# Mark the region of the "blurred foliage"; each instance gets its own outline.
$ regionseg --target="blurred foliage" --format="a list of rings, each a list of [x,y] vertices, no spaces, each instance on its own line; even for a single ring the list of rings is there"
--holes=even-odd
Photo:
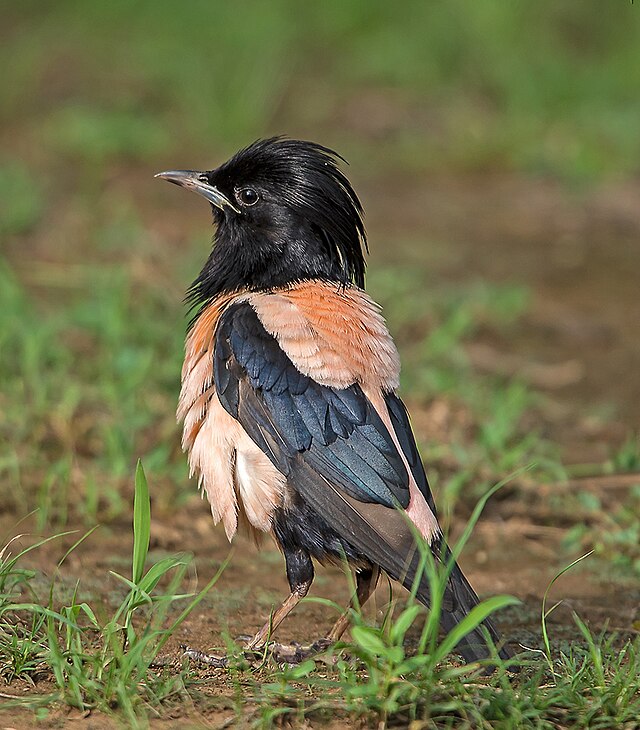
[[[0,81],[0,121],[28,132],[29,145],[49,154],[74,153],[93,161],[101,157],[147,158],[163,148],[167,154],[198,148],[201,155],[221,154],[268,132],[315,135],[341,147],[366,146],[375,164],[470,169],[507,168],[558,175],[573,180],[637,172],[640,158],[640,95],[640,12],[625,0],[613,0],[604,12],[600,0],[447,2],[411,0],[398,6],[379,0],[298,4],[292,0],[246,1],[241,7],[221,0],[195,0],[177,5],[166,0],[29,2],[4,7],[4,37],[0,52],[3,69],[12,68]]]
[[[368,277],[368,289],[376,300],[382,303],[386,318],[402,352],[401,384],[404,393],[418,408],[438,399],[448,411],[446,433],[430,434],[430,443],[420,444],[425,463],[429,464],[431,485],[443,482],[444,488],[440,494],[450,508],[462,494],[467,499],[480,497],[498,479],[527,463],[536,466],[536,479],[562,479],[564,474],[556,448],[535,429],[526,423],[526,415],[537,409],[540,399],[524,378],[478,374],[467,355],[466,345],[498,333],[508,338],[518,327],[529,306],[529,291],[523,286],[480,282],[455,286],[449,281],[438,284],[428,280],[424,273],[401,266],[387,266],[383,270],[374,269]]]
[[[90,106],[69,105],[52,114],[47,129],[47,138],[53,148],[86,164],[98,164],[110,159],[149,160],[161,153],[167,146],[169,139],[169,132],[162,127],[160,120],[151,114],[140,111],[124,110],[98,109]]]
[[[0,235],[17,234],[28,232],[39,220],[44,204],[41,188],[38,182],[30,173],[25,164],[15,161],[0,167]]]
[[[74,279],[81,293],[48,313],[39,312],[6,264],[0,265],[0,350],[3,354],[0,372],[3,388],[0,411],[0,438],[5,445],[0,462],[0,502],[4,508],[21,515],[37,507],[40,527],[48,523],[65,524],[70,515],[92,522],[99,516],[106,519],[120,514],[124,507],[120,490],[136,455],[146,452],[151,469],[180,475],[180,483],[186,483],[182,458],[172,466],[168,458],[177,445],[171,438],[175,429],[173,413],[181,359],[183,328],[167,308],[168,303],[159,290],[139,294],[127,273],[113,268],[79,267],[62,272]]]
[[[638,577],[640,573],[640,475],[637,484],[630,488],[622,501],[614,508],[604,506],[598,496],[586,491],[579,495],[581,511],[584,517],[584,521],[573,526],[567,533],[564,539],[564,546],[567,551],[576,553],[593,550],[603,574],[610,576],[613,569],[619,577]]]
[[[640,472],[640,435],[631,434],[616,452],[612,455],[611,462],[611,470],[614,472]]]

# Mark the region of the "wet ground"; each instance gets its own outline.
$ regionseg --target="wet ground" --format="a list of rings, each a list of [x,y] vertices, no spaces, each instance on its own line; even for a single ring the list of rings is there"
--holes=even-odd
[[[478,369],[506,374],[527,371],[535,387],[548,395],[542,430],[560,446],[566,464],[603,461],[633,431],[640,431],[640,205],[640,183],[627,183],[585,193],[572,193],[550,182],[497,177],[477,179],[442,179],[397,183],[382,180],[356,181],[363,193],[374,261],[426,266],[443,279],[454,281],[478,280],[523,283],[532,290],[531,306],[516,337],[507,341],[484,342],[470,348],[469,355]],[[552,498],[556,491],[589,488],[614,499],[630,487],[634,480],[624,475],[588,483],[534,485],[524,497],[501,499],[478,524],[461,564],[480,595],[511,593],[524,602],[499,620],[504,632],[525,646],[540,647],[540,602],[546,586],[566,561],[559,545],[571,523],[554,520]],[[223,645],[223,635],[252,634],[288,590],[282,559],[268,542],[259,553],[252,544],[239,539],[220,582],[167,647],[175,655],[181,642],[206,650]],[[575,610],[596,629],[607,626],[629,633],[638,616],[640,585],[582,567],[564,576],[553,589],[550,600],[565,599],[550,619],[556,642],[576,636],[571,614]],[[156,512],[152,536],[152,558],[184,549],[195,553],[198,584],[203,585],[230,552],[223,531],[212,527],[207,505],[195,495],[179,514]],[[130,557],[130,525],[126,520],[98,531],[67,559],[65,580],[70,585],[79,577],[85,589],[109,603],[118,598],[118,584],[104,585],[107,570],[123,570]],[[327,607],[310,601],[300,606],[278,633],[282,640],[309,641],[323,634],[335,618]],[[337,568],[319,569],[311,594],[347,604],[350,586]],[[383,580],[367,613],[380,619],[389,591]],[[46,550],[49,575],[63,550],[53,548]],[[188,220],[194,234],[203,220]],[[425,420],[415,413],[418,429]]]

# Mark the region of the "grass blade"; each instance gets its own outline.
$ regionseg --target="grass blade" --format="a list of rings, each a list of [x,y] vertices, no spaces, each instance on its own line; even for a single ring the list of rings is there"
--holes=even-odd
[[[138,584],[142,578],[150,540],[150,503],[148,486],[141,460],[138,459],[135,476],[134,507],[133,523],[134,537],[132,567],[132,583]]]
[[[554,668],[548,631],[547,626],[547,618],[558,605],[560,605],[561,601],[556,602],[552,608],[547,610],[546,606],[549,593],[551,589],[558,579],[575,566],[590,556],[594,551],[590,551],[572,562],[555,575],[546,588],[542,601],[541,610],[541,626],[545,651],[545,657],[550,670],[554,678],[557,676]]]
[[[442,659],[452,652],[463,637],[473,630],[479,627],[485,619],[495,612],[506,607],[519,604],[521,602],[514,597],[506,595],[498,595],[485,600],[471,609],[467,616],[452,629],[438,646],[436,660]]]

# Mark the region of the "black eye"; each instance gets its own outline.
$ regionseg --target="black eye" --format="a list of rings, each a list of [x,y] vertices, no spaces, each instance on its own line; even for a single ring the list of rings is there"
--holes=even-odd
[[[237,201],[242,205],[247,206],[251,206],[258,202],[259,196],[257,192],[252,188],[243,188],[236,191],[235,194]]]

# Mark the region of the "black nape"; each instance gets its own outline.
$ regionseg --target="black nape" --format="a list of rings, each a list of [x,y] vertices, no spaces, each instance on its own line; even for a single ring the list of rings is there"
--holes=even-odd
[[[216,228],[213,251],[188,292],[188,301],[200,308],[220,294],[241,289],[268,290],[312,279],[334,282],[340,286],[364,286],[366,239],[361,203],[349,181],[337,165],[338,154],[316,143],[280,138],[259,141],[242,150],[220,167],[204,175],[208,183],[232,202],[232,206],[213,209]]]

